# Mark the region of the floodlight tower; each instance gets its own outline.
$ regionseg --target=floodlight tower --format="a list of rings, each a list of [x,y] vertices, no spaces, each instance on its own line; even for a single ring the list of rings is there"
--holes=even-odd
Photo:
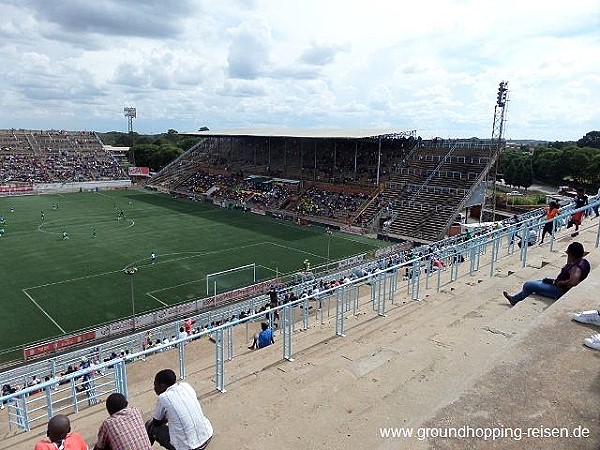
[[[130,137],[130,141],[132,156],[132,161],[134,167],[135,165],[135,157],[133,147],[134,143],[133,124],[133,119],[136,118],[136,107],[124,107],[124,114],[128,121],[128,133]]]
[[[496,195],[497,191],[496,186],[499,160],[501,152],[504,150],[505,144],[504,135],[505,117],[508,100],[508,81],[500,81],[497,93],[497,101],[494,108],[493,131],[492,129],[491,145],[492,157],[495,160],[493,170],[494,172],[492,182],[492,221],[495,221],[496,207]]]
[[[494,119],[492,135],[492,141],[497,144],[496,150],[502,150],[502,143],[505,119],[505,115],[506,105],[508,101],[508,81],[500,81],[497,94],[497,100],[494,112]]]

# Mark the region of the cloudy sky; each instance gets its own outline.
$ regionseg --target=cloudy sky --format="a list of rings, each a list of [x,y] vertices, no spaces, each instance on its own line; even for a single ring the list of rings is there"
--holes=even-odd
[[[600,2],[596,0],[506,0],[499,2],[476,0],[215,0],[0,0],[0,128],[80,129],[101,131],[128,130],[122,107],[136,106],[135,131],[155,134],[171,128],[192,132],[205,125],[214,131],[235,128],[309,128],[417,130],[422,137],[491,137],[498,82],[508,80],[509,96],[505,137],[513,139],[577,140],[590,130],[600,130]]]

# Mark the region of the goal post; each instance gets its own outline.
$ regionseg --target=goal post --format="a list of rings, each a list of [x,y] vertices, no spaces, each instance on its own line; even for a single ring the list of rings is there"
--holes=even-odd
[[[219,293],[256,283],[257,278],[256,267],[256,263],[252,263],[246,265],[240,266],[225,270],[208,274],[206,276],[206,295],[209,296],[216,295]]]

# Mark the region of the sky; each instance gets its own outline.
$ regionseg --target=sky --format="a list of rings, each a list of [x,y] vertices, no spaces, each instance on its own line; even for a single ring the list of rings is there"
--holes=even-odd
[[[128,131],[123,107],[137,108],[134,130],[141,133],[160,133],[172,129],[187,133],[205,126],[214,131],[233,129],[381,129],[401,131],[415,130],[422,138],[490,138],[492,133],[497,90],[500,81],[508,81],[508,101],[505,113],[504,137],[508,139],[577,140],[591,130],[600,130],[600,0],[505,0],[501,2],[478,0],[226,0],[0,0],[0,128]]]

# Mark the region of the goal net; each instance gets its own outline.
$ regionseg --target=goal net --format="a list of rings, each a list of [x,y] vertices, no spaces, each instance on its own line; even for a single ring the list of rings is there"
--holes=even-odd
[[[257,283],[256,264],[252,263],[223,271],[207,274],[206,279],[206,296],[212,296]]]

